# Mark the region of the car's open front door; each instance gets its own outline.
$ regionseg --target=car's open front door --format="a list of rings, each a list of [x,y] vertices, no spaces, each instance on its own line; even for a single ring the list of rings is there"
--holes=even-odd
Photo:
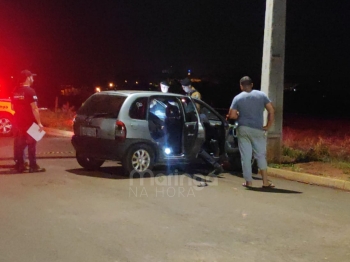
[[[221,155],[225,153],[225,143],[228,136],[229,128],[227,121],[215,110],[210,106],[204,102],[197,99],[193,99],[197,106],[197,109],[199,113],[199,117],[205,131],[206,147],[209,153],[213,153],[215,157]]]

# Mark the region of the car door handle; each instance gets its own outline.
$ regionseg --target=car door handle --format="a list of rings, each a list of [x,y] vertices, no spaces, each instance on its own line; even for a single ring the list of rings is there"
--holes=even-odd
[[[189,133],[188,136],[194,136],[194,134]]]

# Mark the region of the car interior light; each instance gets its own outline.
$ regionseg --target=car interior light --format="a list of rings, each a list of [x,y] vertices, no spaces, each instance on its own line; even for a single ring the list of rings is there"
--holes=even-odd
[[[171,149],[169,148],[165,148],[164,150],[165,154],[169,155],[171,153]]]

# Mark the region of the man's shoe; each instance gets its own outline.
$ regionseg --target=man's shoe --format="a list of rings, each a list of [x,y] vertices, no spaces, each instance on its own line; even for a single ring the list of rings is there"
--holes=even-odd
[[[15,165],[14,164],[14,168],[17,172],[21,173],[25,171],[28,171],[29,170],[29,166],[28,162],[24,162],[24,164],[19,164],[17,161]]]
[[[25,171],[25,169],[24,165],[17,165],[16,167],[15,165],[15,170],[19,173],[21,173]]]
[[[36,166],[32,167],[29,168],[29,173],[40,172],[45,172],[46,170],[45,168],[41,168],[40,166],[36,164]]]
[[[23,164],[24,168],[25,172],[27,170],[29,170],[29,163],[28,162],[24,162],[24,166]]]

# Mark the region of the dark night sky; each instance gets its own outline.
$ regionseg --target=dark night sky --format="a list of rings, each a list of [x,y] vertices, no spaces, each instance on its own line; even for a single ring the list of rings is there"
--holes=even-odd
[[[188,67],[199,75],[227,76],[229,75],[240,76],[244,74],[260,77],[264,22],[265,4],[264,0],[216,1],[169,1],[101,0],[48,1],[44,0],[0,0],[1,5],[0,12],[0,78],[25,68],[36,72],[38,85],[80,84],[91,84],[131,76],[151,76],[172,65],[185,73]],[[335,74],[348,75],[350,60],[349,50],[350,44],[349,1],[289,0],[287,4],[286,63],[286,76],[312,76],[328,78]]]

